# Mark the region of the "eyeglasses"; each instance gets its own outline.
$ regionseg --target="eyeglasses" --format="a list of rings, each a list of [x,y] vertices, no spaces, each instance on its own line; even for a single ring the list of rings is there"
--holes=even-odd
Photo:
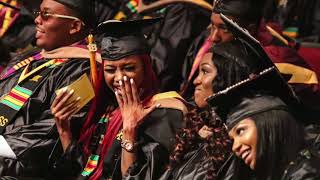
[[[47,20],[50,16],[53,17],[68,19],[81,21],[80,22],[84,25],[86,24],[83,21],[76,17],[72,16],[58,14],[54,13],[50,13],[45,10],[43,11],[34,11],[34,14],[36,17],[39,16],[44,20]]]

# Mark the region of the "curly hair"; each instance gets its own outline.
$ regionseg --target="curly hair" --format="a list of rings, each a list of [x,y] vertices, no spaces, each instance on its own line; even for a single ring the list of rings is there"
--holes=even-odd
[[[182,162],[182,159],[187,152],[197,149],[199,142],[204,142],[205,146],[204,148],[206,155],[206,159],[209,159],[210,166],[207,170],[207,179],[211,180],[216,178],[218,170],[229,156],[231,151],[231,140],[230,140],[226,129],[223,124],[223,123],[213,111],[205,111],[198,113],[196,109],[192,109],[185,117],[186,121],[186,127],[181,130],[176,136],[177,143],[175,148],[173,152],[170,157],[170,161],[169,170],[177,166]],[[213,135],[206,138],[202,138],[198,135],[198,131],[205,125],[213,129]]]
[[[231,141],[220,117],[212,110],[205,110],[200,113],[197,112],[197,108],[186,114],[186,127],[179,132],[176,137],[177,143],[175,149],[170,158],[170,163],[169,168],[174,168],[181,162],[185,154],[199,147],[199,142],[204,142],[206,155],[210,161],[210,165],[207,171],[207,179],[213,179],[217,176],[217,172],[231,152]],[[264,65],[254,52],[250,51],[247,46],[240,41],[235,40],[230,42],[222,43],[213,46],[211,50],[213,53],[213,58],[212,56],[213,63],[217,70],[217,74],[212,83],[213,92],[217,92],[242,80],[247,78],[250,74],[259,72],[264,69]],[[198,135],[198,131],[205,125],[213,129],[213,135],[207,139],[203,139]]]

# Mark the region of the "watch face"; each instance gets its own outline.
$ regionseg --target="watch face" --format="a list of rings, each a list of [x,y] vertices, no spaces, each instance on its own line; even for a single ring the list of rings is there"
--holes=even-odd
[[[129,142],[125,143],[125,148],[127,151],[131,151],[133,148],[133,144]]]

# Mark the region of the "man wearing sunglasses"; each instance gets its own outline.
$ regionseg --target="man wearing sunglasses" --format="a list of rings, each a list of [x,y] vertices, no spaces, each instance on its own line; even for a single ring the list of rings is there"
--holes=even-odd
[[[89,72],[89,52],[86,47],[84,39],[87,35],[94,21],[93,16],[93,10],[90,4],[92,0],[43,0],[41,4],[40,9],[36,14],[35,25],[36,23],[36,43],[39,49],[27,53],[15,58],[2,73],[0,76],[0,179],[4,178],[17,179],[42,179],[49,175],[49,171],[48,158],[58,138],[58,134],[55,125],[55,121],[50,109],[51,104],[56,96],[55,91],[70,84],[77,79],[83,74]],[[81,123],[81,119],[86,115],[84,109],[70,119],[72,127],[76,126],[76,123]]]

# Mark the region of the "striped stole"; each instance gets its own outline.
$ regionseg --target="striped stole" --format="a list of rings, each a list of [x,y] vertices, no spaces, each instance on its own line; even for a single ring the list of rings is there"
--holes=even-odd
[[[93,137],[94,141],[90,144],[96,145],[97,143],[97,146],[92,149],[92,153],[88,159],[85,167],[81,174],[81,176],[88,177],[92,174],[97,167],[98,163],[100,158],[101,148],[103,141],[104,135],[106,131],[107,124],[109,121],[106,114],[104,114],[99,121],[97,126],[96,133]],[[99,140],[99,144],[98,142],[94,140]]]
[[[38,53],[33,56],[27,58],[21,61],[20,61],[12,67],[11,68],[6,71],[8,72],[6,72],[0,76],[0,81],[10,76],[20,69],[27,66],[28,65],[33,61],[35,60],[39,60],[43,58],[41,54],[39,53]]]
[[[59,65],[65,61],[67,59],[54,59],[47,62],[35,69],[36,71],[32,70],[31,72],[26,74],[24,78],[23,76],[23,72],[21,76],[22,77],[20,81],[12,88],[10,92],[4,95],[0,98],[0,133],[1,135],[6,126],[11,120],[15,118],[16,115],[28,100],[33,93],[33,92],[41,81],[41,78],[46,76],[52,69],[58,65]],[[27,66],[24,71],[25,72],[27,68]]]

